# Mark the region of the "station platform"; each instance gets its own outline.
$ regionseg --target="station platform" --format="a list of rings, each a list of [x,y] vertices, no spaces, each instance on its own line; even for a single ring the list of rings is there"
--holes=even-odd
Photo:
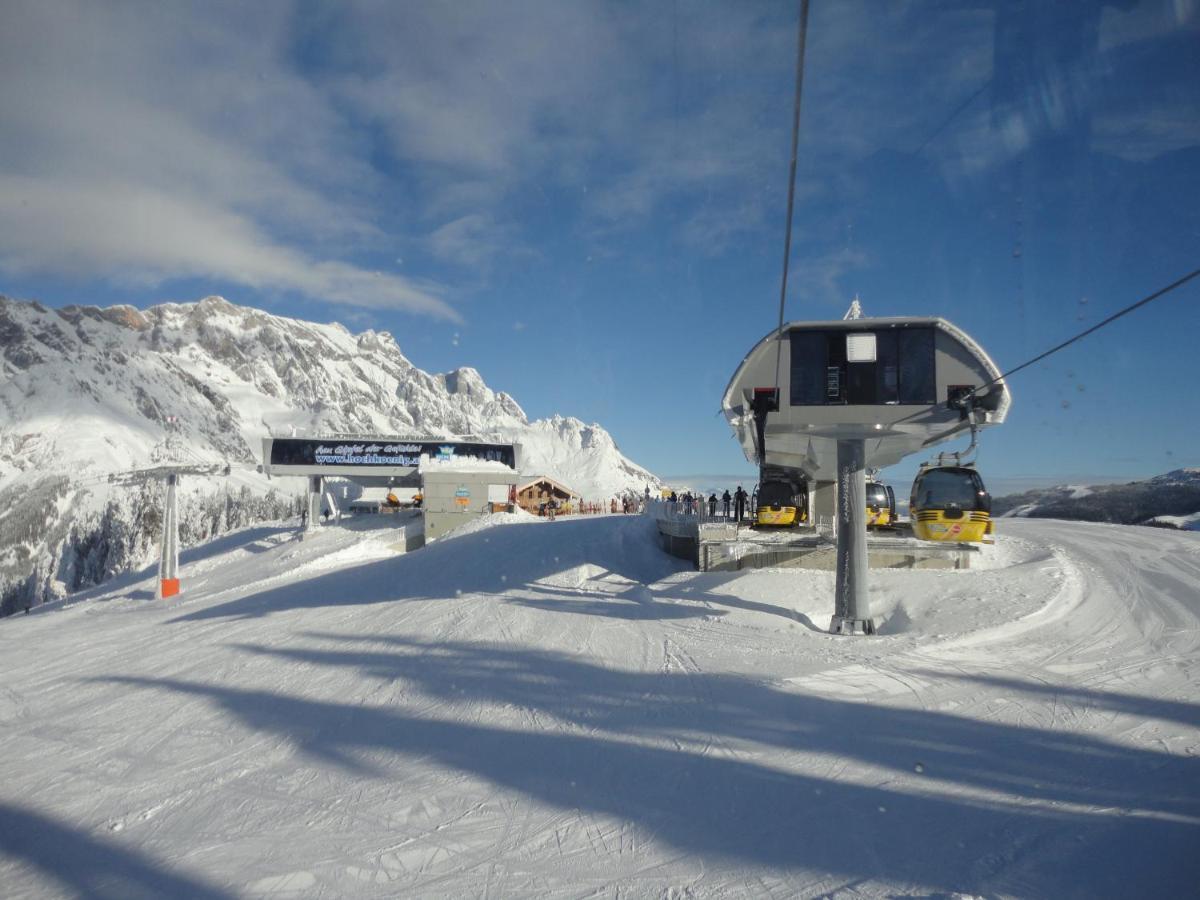
[[[754,529],[746,523],[738,524],[718,518],[674,513],[661,504],[652,504],[646,513],[656,520],[661,546],[671,555],[691,561],[701,571],[732,571],[757,568],[797,568],[832,571],[836,564],[836,542],[831,531],[810,526],[792,529]],[[869,568],[938,569],[967,569],[980,548],[968,543],[934,543],[915,539],[906,525],[894,529],[869,532],[867,540]]]

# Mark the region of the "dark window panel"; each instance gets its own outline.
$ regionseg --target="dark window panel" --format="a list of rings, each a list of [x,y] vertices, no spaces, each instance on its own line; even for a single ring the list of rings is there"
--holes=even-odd
[[[934,339],[934,328],[906,328],[899,331],[898,351],[899,369],[899,402],[903,405],[930,405],[936,403],[936,389]]]
[[[826,401],[826,388],[827,344],[826,334],[818,331],[793,331],[790,335],[791,358],[790,405],[823,405]]]

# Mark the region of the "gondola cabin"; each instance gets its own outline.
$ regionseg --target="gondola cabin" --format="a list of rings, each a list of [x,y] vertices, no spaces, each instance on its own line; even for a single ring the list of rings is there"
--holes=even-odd
[[[991,516],[991,499],[978,472],[970,465],[926,465],[921,467],[914,482],[910,499],[910,517],[914,535],[923,540],[979,543],[989,541],[993,531]]]
[[[894,490],[889,486],[877,481],[869,481],[866,485],[867,513],[867,527],[888,527],[896,524],[896,507]]]
[[[807,503],[807,486],[802,482],[798,484],[789,479],[767,477],[761,482],[758,491],[758,503],[755,519],[756,525],[762,527],[792,527],[806,522],[808,518]]]

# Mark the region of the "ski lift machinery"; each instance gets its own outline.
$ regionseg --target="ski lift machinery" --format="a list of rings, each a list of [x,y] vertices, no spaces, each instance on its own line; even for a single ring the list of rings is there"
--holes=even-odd
[[[758,465],[793,471],[813,484],[812,517],[837,518],[837,584],[831,632],[852,634],[874,633],[867,592],[866,523],[866,469],[887,467],[939,443],[1004,421],[1012,399],[998,368],[978,343],[947,320],[933,317],[861,318],[828,321],[792,322],[774,330],[751,349],[734,374],[723,396],[722,409],[748,459]]]

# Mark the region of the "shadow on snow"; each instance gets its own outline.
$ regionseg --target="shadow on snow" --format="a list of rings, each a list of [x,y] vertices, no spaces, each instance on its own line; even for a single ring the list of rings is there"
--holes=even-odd
[[[579,566],[594,565],[631,582],[640,582],[648,571],[656,580],[685,568],[685,564],[664,555],[647,529],[654,530],[654,523],[643,517],[605,517],[592,519],[563,520],[496,527],[435,542],[418,551],[273,588],[178,616],[173,622],[229,617],[253,618],[293,609],[444,599],[460,594],[499,594]],[[528,531],[538,527],[536,538]]]
[[[146,857],[108,841],[100,840],[30,809],[0,801],[0,855],[34,868],[55,881],[63,888],[81,897],[119,899],[168,897],[216,900],[233,896],[183,874],[170,871]]]
[[[1191,889],[1200,873],[1195,847],[1200,839],[1200,803],[1188,761],[1080,735],[786,692],[741,676],[614,670],[557,653],[473,643],[309,634],[325,646],[291,649],[244,646],[245,651],[310,666],[344,668],[361,677],[408,682],[441,702],[448,715],[461,704],[487,703],[534,711],[555,727],[521,731],[466,721],[407,714],[404,708],[339,703],[167,679],[114,678],[110,681],[204,697],[254,730],[287,737],[314,758],[359,774],[393,778],[404,769],[401,759],[427,758],[564,809],[578,808],[628,821],[687,853],[783,868],[803,867],[973,892],[989,890],[1085,896],[1096,892],[1148,894]],[[846,759],[856,760],[876,785],[850,784],[836,779]],[[778,748],[763,765],[758,749],[741,741]]]

